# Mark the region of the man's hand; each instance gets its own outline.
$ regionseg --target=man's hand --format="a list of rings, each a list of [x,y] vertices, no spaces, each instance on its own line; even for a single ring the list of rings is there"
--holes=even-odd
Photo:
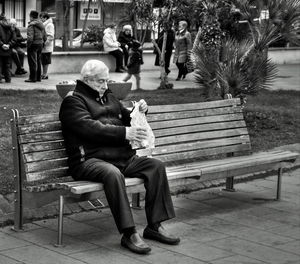
[[[139,104],[139,111],[143,113],[144,113],[148,110],[148,106],[144,99],[142,99],[138,102]]]
[[[126,127],[126,139],[130,141],[136,141],[141,142],[143,140],[147,139],[147,136],[146,129],[141,127]]]

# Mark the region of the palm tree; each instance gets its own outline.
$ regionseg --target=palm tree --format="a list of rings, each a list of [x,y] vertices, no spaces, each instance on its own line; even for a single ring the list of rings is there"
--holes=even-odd
[[[240,41],[233,36],[223,38],[220,45],[213,45],[207,46],[208,41],[213,44],[216,40],[216,36],[211,36],[214,40],[207,38],[208,34],[199,32],[197,43],[193,50],[193,55],[195,67],[195,78],[200,87],[203,87],[208,99],[224,98],[225,94],[230,93],[235,97],[239,96],[242,97],[248,94],[254,94],[258,93],[260,89],[269,87],[276,77],[277,73],[276,65],[267,57],[267,53],[269,45],[283,38],[293,43],[299,43],[294,25],[299,22],[300,16],[300,0],[272,0],[254,1],[241,0],[237,1],[232,1],[232,9],[234,12],[239,11],[241,16],[248,25],[249,31],[245,39]],[[255,2],[258,14],[265,14],[265,16],[253,17],[253,12],[251,12],[251,6]],[[217,9],[215,4],[210,4],[206,7]],[[218,12],[215,12],[217,20]]]

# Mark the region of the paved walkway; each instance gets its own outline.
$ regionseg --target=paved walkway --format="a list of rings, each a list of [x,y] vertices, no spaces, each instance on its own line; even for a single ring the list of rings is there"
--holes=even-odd
[[[55,74],[49,75],[49,79],[41,82],[33,83],[25,83],[24,80],[29,77],[26,75],[21,77],[19,76],[12,78],[12,82],[8,84],[6,83],[0,83],[0,88],[7,89],[18,89],[22,90],[37,89],[56,90],[55,85],[60,82],[66,80],[75,80],[79,78],[79,74]],[[296,64],[291,64],[289,65],[278,65],[278,77],[274,83],[271,89],[277,90],[281,89],[286,90],[300,90],[300,65]],[[141,84],[142,88],[148,90],[153,90],[158,88],[160,80],[159,79],[160,74],[158,67],[153,66],[153,70],[149,71],[143,71],[141,74],[142,79]],[[193,74],[189,74],[184,81],[175,81],[178,72],[176,68],[173,64],[169,76],[169,81],[174,84],[174,89],[191,88],[197,88],[197,86],[194,82],[194,78]],[[115,73],[110,73],[110,78],[116,81],[120,81],[124,78],[125,74],[121,73]],[[133,83],[133,89],[135,89],[135,80],[133,76],[131,80]],[[55,67],[52,64],[51,67]]]
[[[181,263],[190,264],[194,263],[225,264],[300,264],[300,168],[291,172],[285,173],[283,178],[282,201],[274,201],[276,181],[276,176],[235,185],[237,192],[233,193],[225,192],[217,188],[203,190],[173,197],[177,218],[165,223],[166,228],[180,236],[182,240],[178,246],[169,246],[154,242],[149,242],[152,247],[152,252],[146,256],[137,255],[128,251],[120,246],[120,236],[117,231],[109,209],[104,209],[100,212],[92,211],[75,214],[65,217],[64,230],[64,237],[65,247],[59,248],[52,246],[56,241],[57,219],[40,220],[27,225],[25,232],[17,233],[11,230],[9,226],[0,229],[0,264],[26,263],[31,264],[48,264],[119,263]],[[146,222],[143,210],[134,210],[134,215],[140,234]]]

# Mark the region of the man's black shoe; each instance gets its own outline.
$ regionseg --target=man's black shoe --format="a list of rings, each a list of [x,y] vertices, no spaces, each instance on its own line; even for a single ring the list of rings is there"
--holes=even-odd
[[[25,82],[29,82],[33,83],[37,82],[35,80],[27,79],[26,78]]]
[[[116,69],[116,71],[114,72],[122,73],[126,72],[125,71],[121,69]]]
[[[121,241],[121,245],[126,248],[127,248],[131,251],[138,254],[146,254],[150,252],[151,250],[151,248],[143,241],[138,233],[134,233],[129,237],[131,238],[128,238],[123,235]]]
[[[152,229],[147,226],[144,230],[143,235],[144,238],[148,239],[155,240],[162,243],[172,245],[176,245],[180,243],[180,238],[176,237],[173,236],[167,233],[161,225],[158,229],[158,231]]]

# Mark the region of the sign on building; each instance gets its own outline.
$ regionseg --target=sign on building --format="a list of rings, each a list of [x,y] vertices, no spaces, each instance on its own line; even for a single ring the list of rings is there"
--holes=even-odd
[[[91,2],[89,8],[88,7],[88,0],[87,2],[85,1],[80,3],[80,19],[83,20],[84,20],[88,12],[88,20],[100,20],[101,16],[100,7],[98,3],[96,2]]]

